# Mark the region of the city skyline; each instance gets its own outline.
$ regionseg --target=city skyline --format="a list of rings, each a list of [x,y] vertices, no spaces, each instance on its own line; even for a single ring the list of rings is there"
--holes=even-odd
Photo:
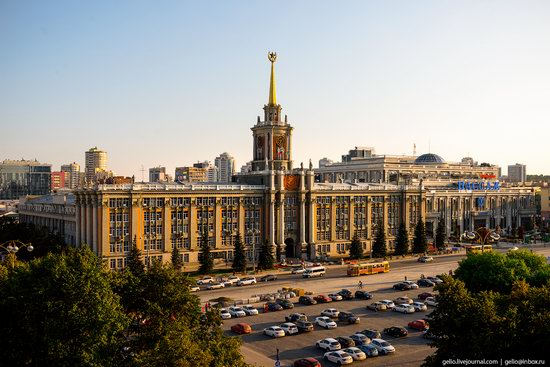
[[[516,163],[527,164],[527,174],[550,174],[550,169],[540,152],[548,132],[550,86],[550,47],[546,41],[550,35],[550,4],[531,1],[527,7],[511,2],[473,3],[349,3],[346,8],[319,2],[282,3],[275,15],[282,14],[280,24],[263,18],[269,5],[238,2],[219,5],[162,2],[162,6],[142,3],[46,4],[32,3],[0,5],[0,46],[9,51],[0,62],[0,118],[3,134],[14,139],[3,140],[0,159],[33,159],[52,164],[53,171],[74,160],[84,166],[84,152],[94,145],[108,153],[108,168],[118,175],[141,177],[141,165],[146,169],[163,165],[171,175],[176,166],[186,166],[228,152],[235,157],[237,169],[252,159],[252,135],[250,131],[268,98],[270,68],[266,51],[275,50],[279,56],[276,66],[278,100],[294,129],[294,166],[326,157],[336,161],[355,146],[373,146],[377,154],[412,155],[414,143],[418,154],[433,152],[452,162],[467,156],[505,168]]]

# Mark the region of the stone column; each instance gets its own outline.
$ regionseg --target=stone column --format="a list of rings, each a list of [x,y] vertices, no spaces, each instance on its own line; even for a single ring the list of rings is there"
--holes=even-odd
[[[309,208],[309,235],[308,237],[310,249],[310,260],[315,259],[316,255],[316,233],[315,229],[316,217],[316,209],[314,205],[314,198],[311,196],[308,204]]]
[[[92,202],[92,245],[91,245],[94,252],[94,253],[98,254],[98,211],[97,200],[96,196],[91,198]]]
[[[93,217],[91,198],[87,196],[86,201],[86,242],[89,246],[93,248],[93,244],[92,227],[93,226],[92,219],[92,215]]]
[[[80,236],[78,240],[78,246],[80,246],[84,243],[86,242],[86,198],[81,196],[79,209],[80,211],[80,224],[79,222],[80,230]]]
[[[137,248],[142,250],[142,252],[144,248],[143,243],[143,210],[141,198],[137,197],[130,197],[131,203],[130,222],[131,226],[130,228],[131,242],[135,239]]]
[[[286,245],[284,241],[285,241],[285,231],[284,210],[285,206],[284,201],[284,195],[281,191],[280,197],[279,208],[279,221],[278,225],[279,229],[279,245],[281,257],[285,256]]]
[[[76,200],[75,221],[75,228],[76,232],[75,237],[76,235],[75,242],[75,246],[78,247],[80,246],[80,215],[80,206],[81,206],[80,202],[80,198],[77,196]]]
[[[348,203],[349,207],[348,214],[348,236],[350,240],[353,238],[354,234],[357,229],[355,222],[355,199],[352,195],[350,198],[350,202]]]
[[[270,230],[269,237],[269,241],[272,248],[275,248],[275,199],[273,194],[271,194],[269,200],[269,226]]]
[[[99,236],[98,235],[99,240],[98,247],[98,255],[101,256],[109,253],[110,249],[109,234],[109,230],[110,228],[108,208],[107,204],[108,202],[101,198],[98,203],[99,207],[101,221],[100,222],[100,227],[98,232]],[[131,237],[130,239],[130,247],[131,245]]]
[[[165,198],[163,210],[163,253],[170,253],[171,255],[172,247],[171,223],[171,213],[170,198]],[[163,256],[163,262],[164,260],[164,254]]]
[[[214,248],[220,248],[222,241],[221,231],[222,227],[222,218],[221,213],[222,209],[221,204],[221,198],[215,198],[214,215],[213,221],[214,227]],[[228,215],[231,209],[231,206],[226,206],[225,210],[228,209]],[[232,220],[232,218],[228,218],[228,220]]]

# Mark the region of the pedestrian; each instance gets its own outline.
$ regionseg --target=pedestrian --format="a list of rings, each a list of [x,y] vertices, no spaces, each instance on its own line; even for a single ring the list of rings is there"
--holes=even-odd
[[[359,281],[359,288],[362,289],[363,288],[363,284],[362,281]]]
[[[405,281],[407,281],[407,276],[403,277],[405,278]]]
[[[268,305],[266,304],[264,304],[264,313],[267,313],[268,311]]]
[[[424,274],[421,274],[421,279],[425,279],[425,278]]]

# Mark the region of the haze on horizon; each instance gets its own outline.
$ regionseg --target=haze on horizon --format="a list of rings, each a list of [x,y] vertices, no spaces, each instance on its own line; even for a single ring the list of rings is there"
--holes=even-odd
[[[272,2],[100,1],[90,2],[36,1],[5,1],[0,3],[0,126],[1,130],[0,159],[37,159],[59,170],[60,165],[75,161],[83,165],[85,151],[95,146],[108,152],[108,167],[117,174],[141,178],[140,169],[163,165],[171,175],[176,167],[213,159],[224,151],[235,157],[237,170],[253,156],[251,128],[267,102],[269,85],[268,50],[276,51],[277,98],[293,128],[293,165],[326,157],[336,161],[355,146],[373,146],[378,154],[412,154],[414,143],[418,154],[433,152],[451,162],[467,156],[504,167],[516,163],[526,164],[528,174],[550,174],[550,165],[543,152],[548,146],[550,122],[550,1],[424,1],[420,2],[400,1],[279,1],[275,7]]]

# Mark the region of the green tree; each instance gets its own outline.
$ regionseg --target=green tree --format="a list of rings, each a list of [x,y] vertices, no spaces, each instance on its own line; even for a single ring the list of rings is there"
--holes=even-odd
[[[375,238],[372,250],[372,256],[376,258],[379,258],[386,257],[387,253],[386,239],[385,234],[385,230],[384,223],[380,220],[377,227],[376,238]]]
[[[363,258],[364,254],[363,253],[363,248],[356,232],[353,237],[352,241],[350,245],[350,258],[353,259],[359,259]]]
[[[180,270],[182,269],[183,263],[180,252],[178,247],[174,244],[173,247],[171,255],[171,263],[174,268],[175,269],[179,271]]]
[[[142,253],[137,247],[135,236],[131,248],[126,257],[126,265],[125,269],[130,272],[134,275],[138,277],[142,276],[145,271],[144,263],[141,259]]]
[[[246,272],[247,267],[247,263],[244,246],[239,232],[235,238],[234,251],[232,267],[234,271],[239,272]]]
[[[209,243],[209,239],[207,227],[203,225],[204,229],[201,236],[200,246],[201,250],[201,255],[199,259],[200,262],[199,271],[200,274],[206,274],[210,273],[213,269],[214,263],[213,259],[211,255],[211,251]]]
[[[445,222],[443,218],[443,217],[439,219],[438,225],[436,231],[435,242],[435,246],[436,246],[438,250],[443,250],[445,246],[446,233],[445,226]]]
[[[398,230],[396,241],[395,250],[395,254],[398,255],[407,255],[409,251],[409,244],[408,233],[405,225],[402,221],[401,223]]]
[[[123,331],[128,328],[129,322],[119,302],[119,296],[113,293],[109,272],[105,270],[101,261],[87,246],[77,249],[68,249],[62,254],[49,254],[42,258],[33,260],[27,265],[19,266],[0,280],[0,336],[2,343],[0,350],[0,359],[3,365],[16,366],[28,365],[41,366],[113,366],[119,365]]]
[[[424,221],[420,217],[415,228],[415,233],[413,241],[413,253],[425,253],[427,250],[427,242],[426,231]]]
[[[258,268],[264,270],[270,269],[273,268],[274,263],[274,259],[272,250],[267,239],[266,239],[262,245],[260,251],[258,263]]]

